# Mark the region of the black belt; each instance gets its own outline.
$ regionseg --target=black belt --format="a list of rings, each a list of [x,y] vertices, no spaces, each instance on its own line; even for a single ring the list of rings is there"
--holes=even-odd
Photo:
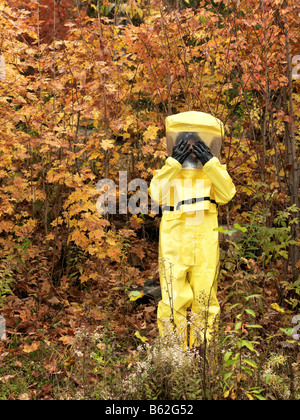
[[[199,197],[197,198],[193,198],[185,200],[183,200],[177,203],[176,210],[178,210],[181,205],[188,204],[194,204],[198,202],[209,201],[214,204],[218,207],[218,206],[217,202],[209,197]],[[173,206],[164,206],[162,210],[163,212],[166,211],[174,211],[175,207]]]

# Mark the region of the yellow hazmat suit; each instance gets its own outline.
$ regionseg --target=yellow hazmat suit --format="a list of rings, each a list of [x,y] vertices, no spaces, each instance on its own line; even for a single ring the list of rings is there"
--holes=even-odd
[[[216,325],[220,309],[217,298],[217,280],[219,260],[218,232],[214,230],[218,225],[217,217],[218,206],[229,202],[235,194],[235,188],[225,166],[221,165],[217,157],[213,157],[203,166],[196,169],[186,168],[174,158],[170,156],[163,167],[155,172],[149,190],[152,200],[161,206],[163,213],[160,226],[159,247],[159,263],[162,298],[158,306],[158,325],[161,336],[171,325],[175,326],[184,346],[199,346],[204,339],[209,340]],[[179,133],[188,131],[197,133],[204,141],[208,145],[221,139],[222,131],[222,123],[211,115],[198,112],[187,112],[168,117],[166,121],[166,128],[167,140],[176,142],[176,138]]]

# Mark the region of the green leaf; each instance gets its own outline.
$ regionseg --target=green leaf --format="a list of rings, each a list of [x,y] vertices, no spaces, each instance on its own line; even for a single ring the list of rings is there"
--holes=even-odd
[[[254,375],[253,374],[253,371],[247,367],[243,366],[242,365],[242,369],[250,376]]]
[[[246,327],[249,328],[264,328],[260,325],[254,324],[246,324]]]
[[[235,329],[235,331],[239,330],[241,328],[242,324],[242,322],[237,322],[234,329]]]
[[[268,374],[266,377],[266,383],[269,385],[272,374]]]
[[[244,298],[248,301],[250,298],[262,298],[262,295],[258,294],[253,294],[251,295],[250,295]]]
[[[260,394],[255,394],[255,397],[260,400],[268,400]]]
[[[240,226],[238,223],[235,223],[234,226],[234,228],[239,230],[243,232],[243,233],[247,232],[247,228],[245,227]]]
[[[218,231],[222,233],[227,233],[228,231],[229,230],[225,230],[222,226],[219,227],[214,229],[214,231]]]
[[[230,236],[231,236],[238,231],[235,229],[231,229],[233,230],[228,230],[226,233]]]
[[[231,356],[232,355],[232,351],[228,351],[224,356],[224,361],[227,362]]]
[[[264,389],[260,387],[256,387],[249,389],[249,392],[255,397],[260,400],[266,400],[266,398],[261,395],[261,392],[265,390]]]
[[[248,314],[254,316],[252,317],[256,317],[256,315],[254,311],[250,309],[245,309],[245,312]]]
[[[226,380],[230,378],[232,376],[233,372],[229,372],[224,375],[224,380]]]
[[[247,340],[241,340],[239,344],[240,349],[242,347],[247,347],[249,350],[254,351],[254,348],[252,342],[251,342]]]
[[[293,330],[293,328],[280,328],[280,330],[284,332],[286,335],[290,336],[292,334]]]
[[[225,363],[225,367],[229,367],[233,365],[235,366],[237,364],[237,360],[229,360]]]
[[[258,368],[257,364],[255,364],[257,363],[253,361],[248,359],[245,359],[244,362],[248,364],[250,366],[256,368]]]

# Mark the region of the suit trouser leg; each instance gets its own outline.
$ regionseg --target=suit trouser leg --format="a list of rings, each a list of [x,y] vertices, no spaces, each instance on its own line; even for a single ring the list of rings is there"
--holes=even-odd
[[[172,226],[174,234],[173,238],[165,234],[162,237],[160,267],[160,277],[162,298],[158,306],[158,325],[161,336],[163,335],[164,325],[169,324],[175,325],[182,340],[187,344],[187,309],[191,308],[189,345],[196,345],[200,342],[211,337],[214,325],[219,313],[219,305],[217,299],[217,279],[219,258],[218,233],[213,230],[217,225],[217,216],[206,213],[200,224],[192,225],[184,222],[186,218]],[[168,253],[164,252],[167,248]]]
[[[160,335],[164,335],[170,328],[172,329],[176,326],[177,333],[181,341],[186,345],[187,339],[187,309],[191,306],[193,299],[193,292],[188,280],[187,273],[189,267],[184,265],[168,261],[163,261],[160,265],[160,275],[162,298],[158,305],[158,326]]]
[[[198,346],[205,341],[209,342],[218,328],[218,320],[220,308],[217,298],[217,270],[203,271],[203,267],[199,266],[194,266],[189,275],[191,288],[192,288],[194,297],[191,307],[190,322],[190,339],[189,337],[190,346]]]
[[[164,335],[164,328],[176,327],[178,335],[184,345],[195,346],[199,345],[205,340],[210,341],[216,328],[220,309],[217,297],[217,272],[216,268],[209,273],[200,266],[195,266],[188,270],[184,267],[173,268],[173,275],[177,273],[176,282],[170,276],[164,279],[164,285],[162,289],[162,299],[159,303],[158,308],[158,324],[160,335]],[[187,319],[187,311],[190,307],[189,319]],[[168,269],[165,269],[165,276],[168,270]],[[186,327],[189,321],[189,328]],[[189,339],[187,336],[189,331]],[[178,276],[179,271],[181,275]]]

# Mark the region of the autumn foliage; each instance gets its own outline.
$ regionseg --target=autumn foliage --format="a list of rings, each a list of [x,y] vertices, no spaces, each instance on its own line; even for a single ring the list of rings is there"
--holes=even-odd
[[[261,318],[274,302],[293,314],[299,307],[299,255],[298,250],[300,89],[297,57],[300,53],[299,17],[300,9],[297,0],[159,1],[133,0],[113,3],[97,0],[0,0],[0,49],[6,63],[5,77],[0,80],[0,302],[7,329],[7,339],[0,342],[0,359],[3,352],[32,353],[46,342],[54,342],[65,348],[71,343],[76,330],[81,324],[104,325],[109,321],[110,331],[124,340],[131,337],[134,343],[145,337],[150,341],[156,337],[156,303],[149,299],[138,305],[128,292],[141,288],[150,277],[158,284],[157,248],[159,217],[149,214],[121,214],[101,216],[95,207],[99,193],[95,184],[104,177],[119,183],[119,171],[127,171],[128,180],[140,178],[150,182],[153,170],[160,167],[167,155],[164,135],[164,120],[167,115],[188,110],[197,110],[213,114],[225,123],[226,130],[221,154],[238,190],[235,199],[219,213],[220,224],[228,231],[236,224],[247,227],[252,243],[238,249],[245,254],[229,254],[226,240],[224,263],[221,273],[220,294],[229,332],[236,320],[228,309],[231,286],[244,291],[243,281],[254,281],[265,298]],[[55,372],[56,363],[50,356],[46,363],[48,372]],[[43,393],[34,396],[51,395],[46,387]]]

